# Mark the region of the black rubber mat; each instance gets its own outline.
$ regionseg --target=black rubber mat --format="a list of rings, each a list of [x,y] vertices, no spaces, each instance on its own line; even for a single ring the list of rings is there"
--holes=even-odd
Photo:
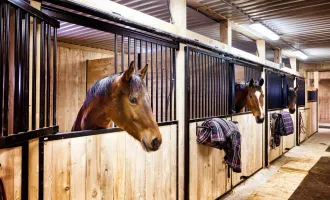
[[[324,151],[329,152],[330,152],[330,146]]]
[[[330,198],[330,157],[321,157],[317,163],[312,168],[304,179],[289,199],[290,200],[329,200]]]

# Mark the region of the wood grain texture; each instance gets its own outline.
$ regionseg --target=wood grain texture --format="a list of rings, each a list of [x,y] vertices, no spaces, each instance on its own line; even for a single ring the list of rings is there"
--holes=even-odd
[[[160,149],[156,152],[152,152],[148,153],[143,150],[140,143],[134,139],[125,132],[121,132],[61,140],[53,141],[49,141],[45,143],[45,180],[44,187],[45,199],[127,199],[172,199],[176,197],[177,156],[177,129],[176,125],[159,127],[163,137],[163,142]]]
[[[12,148],[2,149],[0,151],[0,178],[2,179],[8,200],[11,199],[21,199],[21,190],[22,186],[21,182],[22,164],[22,148],[20,147],[14,147],[16,148]]]
[[[283,137],[280,137],[281,141],[279,146],[273,149],[268,145],[268,161],[270,162],[274,160],[283,154]],[[268,122],[268,128],[269,126],[268,133],[268,143],[269,145],[270,144],[271,138],[271,131],[270,120]],[[282,110],[277,110],[279,111],[270,111],[268,112],[269,118],[270,119],[271,115],[274,113],[280,112]]]
[[[65,44],[66,43],[59,43],[57,49],[57,116],[57,121],[61,132],[66,132],[71,130],[72,125],[79,110],[85,99],[86,91],[86,60],[95,59],[105,58],[109,57],[113,55],[113,53],[109,51],[108,53],[91,48],[85,48],[81,46]]]
[[[263,164],[263,143],[264,139],[263,132],[263,124],[256,124],[255,117],[251,114],[247,114],[243,115],[233,116],[233,120],[238,122],[237,125],[240,131],[241,135],[241,153],[242,173],[232,173],[232,177],[233,185],[234,186],[243,181],[239,178],[242,176],[248,176],[252,174],[261,168]]]
[[[330,79],[320,79],[325,76],[324,74],[326,73],[330,75],[330,73],[326,72],[320,72],[319,74],[320,78],[319,85],[319,90],[318,94],[319,102],[320,120],[321,123],[330,123],[330,111],[329,113],[330,105],[330,83]]]
[[[30,141],[29,142],[29,175],[28,184],[29,182],[28,189],[29,190],[28,199],[32,200],[37,199],[38,199],[39,179],[39,139],[35,139]]]
[[[225,155],[224,151],[203,145],[197,144],[196,139],[196,126],[201,124],[201,122],[197,123],[190,123],[190,166],[190,170],[189,195],[189,199],[215,199],[231,189],[231,180],[228,176],[228,169],[226,164],[223,158]]]

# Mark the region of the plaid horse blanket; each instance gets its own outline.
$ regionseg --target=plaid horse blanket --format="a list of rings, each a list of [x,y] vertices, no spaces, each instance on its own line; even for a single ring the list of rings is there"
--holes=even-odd
[[[236,124],[230,121],[218,118],[214,118],[206,120],[202,125],[203,127],[197,134],[197,143],[205,145],[224,150],[226,154],[224,158],[228,166],[232,168],[234,172],[241,173],[241,136],[237,127]]]
[[[280,144],[280,136],[286,136],[294,133],[294,126],[292,118],[289,112],[285,111],[284,111],[280,113],[273,113],[271,117],[271,130],[272,136],[271,145],[269,145],[273,148],[278,147]]]

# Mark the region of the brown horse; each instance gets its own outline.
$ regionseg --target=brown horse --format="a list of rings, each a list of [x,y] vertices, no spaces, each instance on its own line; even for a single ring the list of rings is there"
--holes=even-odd
[[[135,75],[134,60],[125,72],[108,76],[95,82],[92,87],[88,90],[85,101],[80,110],[72,127],[72,131],[99,129],[103,129],[109,126],[110,122],[114,122],[117,126],[128,132],[132,136],[140,142],[146,151],[154,151],[158,150],[162,142],[162,137],[158,126],[152,112],[149,95],[145,84],[143,80],[147,72],[148,64]]]
[[[255,117],[257,123],[263,123],[264,121],[264,113],[263,109],[264,103],[264,93],[262,89],[262,85],[264,84],[264,79],[262,79],[258,82],[255,82],[252,78],[249,82],[245,83],[235,83],[235,109],[236,113],[237,113],[241,112],[244,107],[247,106],[252,112]]]
[[[287,104],[289,105],[287,105],[289,109],[289,112],[292,114],[294,114],[296,109],[294,108],[296,107],[297,95],[298,87],[293,88],[288,85],[287,86]]]

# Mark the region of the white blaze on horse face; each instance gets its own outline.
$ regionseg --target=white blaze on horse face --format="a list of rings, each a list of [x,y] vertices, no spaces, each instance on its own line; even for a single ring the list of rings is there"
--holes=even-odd
[[[260,103],[261,93],[260,91],[256,91],[255,94],[257,99],[257,103],[260,111],[261,117],[263,117],[263,110]]]

